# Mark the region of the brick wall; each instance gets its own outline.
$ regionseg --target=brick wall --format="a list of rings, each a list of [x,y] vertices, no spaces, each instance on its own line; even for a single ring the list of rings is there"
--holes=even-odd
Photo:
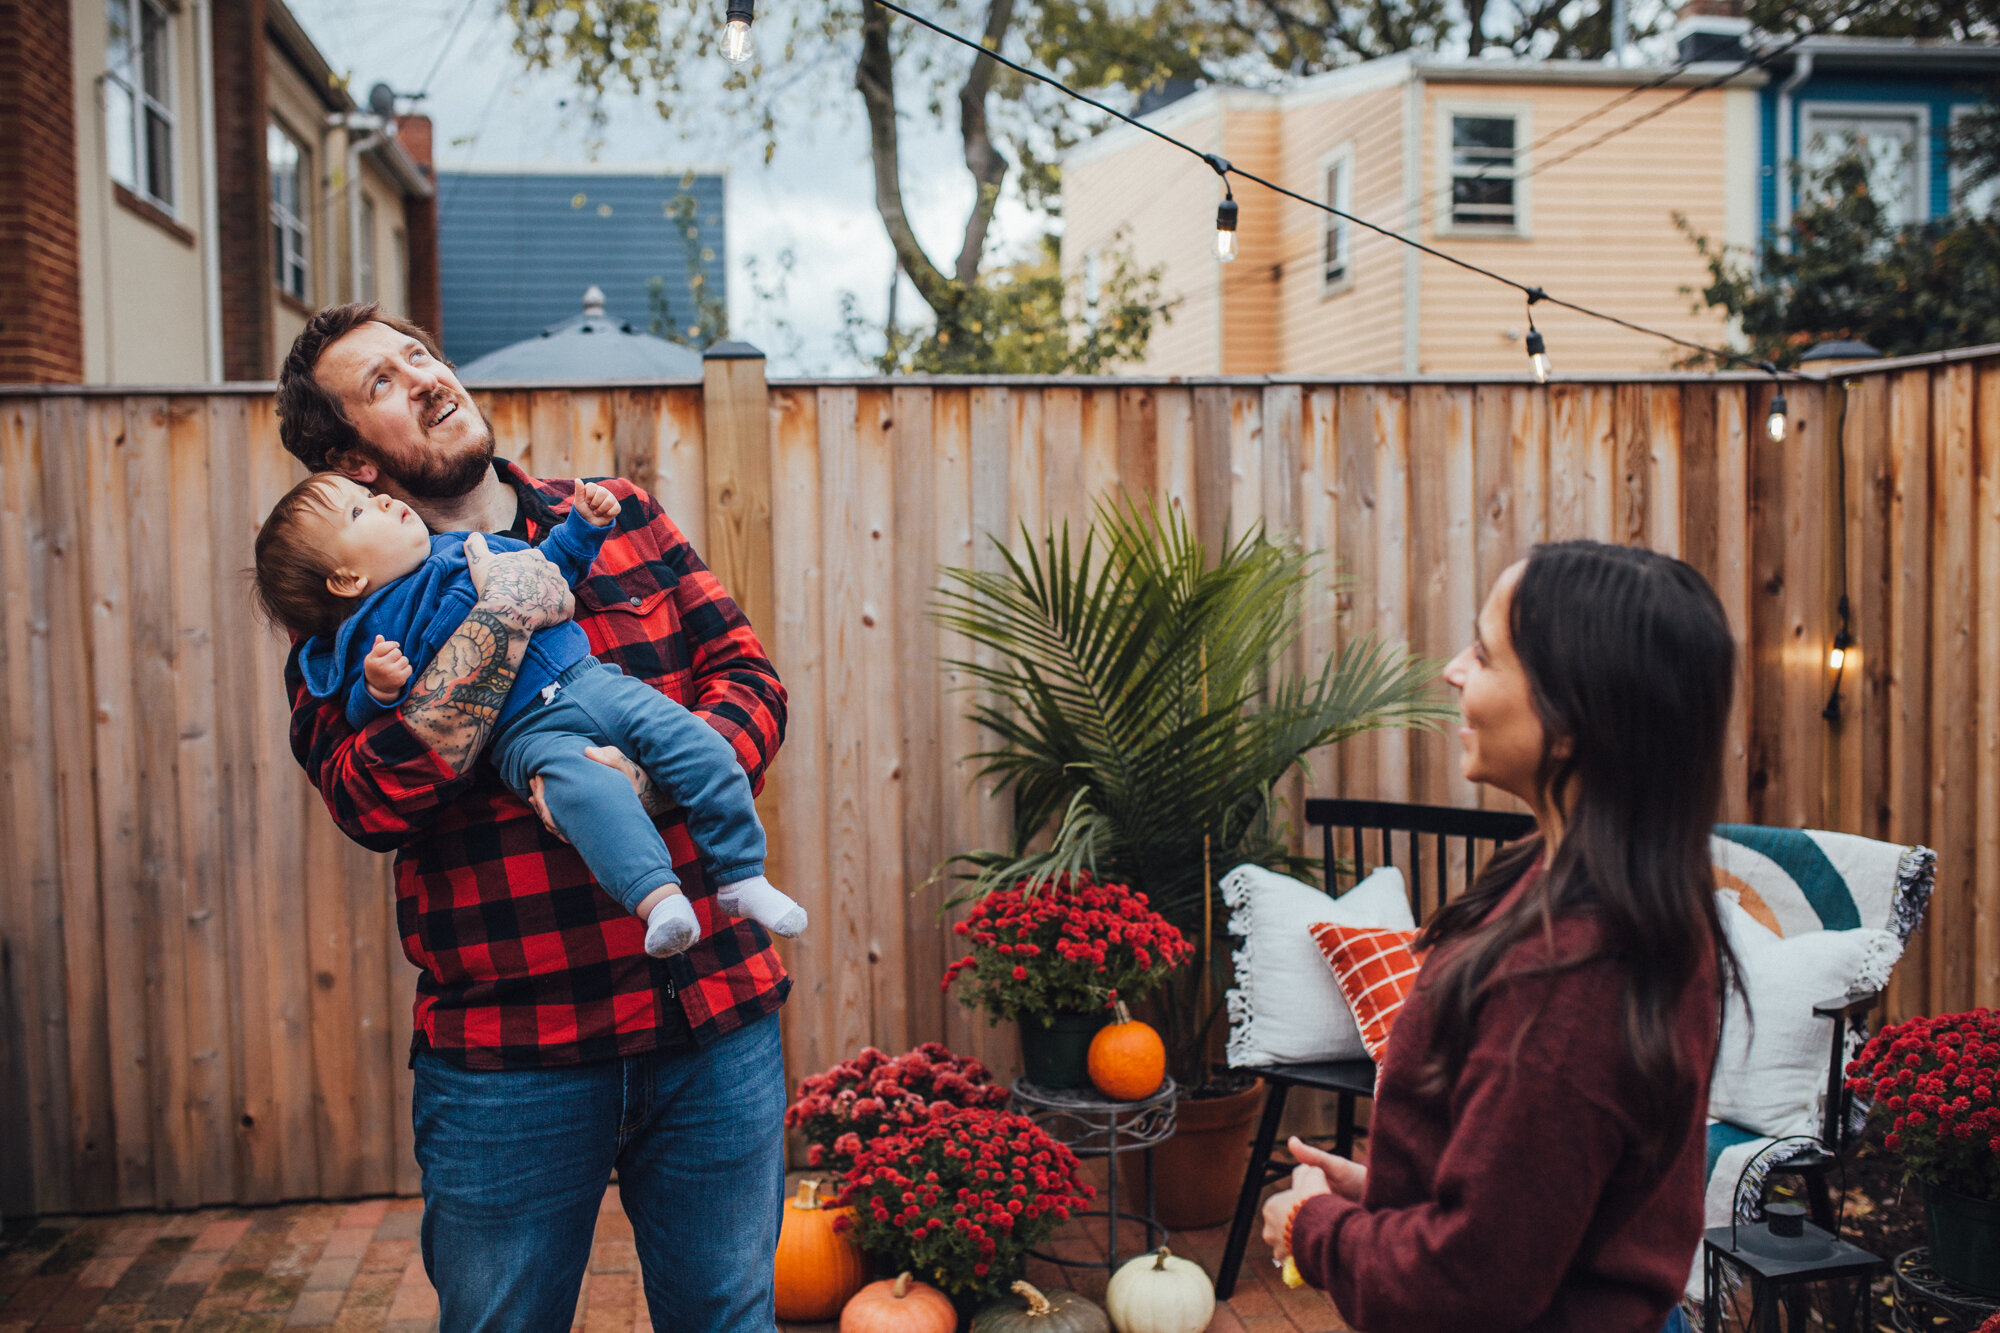
[[[70,5],[52,0],[0,0],[0,129],[0,382],[77,383],[83,376],[78,198]]]
[[[443,342],[441,284],[438,239],[438,204],[433,156],[432,123],[427,116],[403,115],[396,122],[396,134],[402,146],[434,188],[429,198],[405,197],[409,311],[412,321],[430,331],[439,344]]]
[[[271,307],[275,297],[269,226],[269,191],[266,152],[267,110],[265,0],[215,0],[213,18],[218,214],[224,377],[232,381],[269,379],[276,373],[271,361]]]

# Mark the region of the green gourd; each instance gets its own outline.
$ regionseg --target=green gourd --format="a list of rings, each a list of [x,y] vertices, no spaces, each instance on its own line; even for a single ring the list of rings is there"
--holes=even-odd
[[[1015,1281],[1011,1288],[1019,1300],[1004,1299],[979,1311],[973,1319],[970,1333],[1112,1333],[1110,1322],[1102,1309],[1078,1293],[1064,1289],[1052,1289],[1045,1293],[1024,1281]]]

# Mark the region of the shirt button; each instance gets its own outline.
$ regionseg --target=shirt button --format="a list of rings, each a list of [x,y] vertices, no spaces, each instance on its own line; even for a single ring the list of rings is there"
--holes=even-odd
[[[642,598],[636,596],[629,597],[629,604],[635,607],[641,605]]]

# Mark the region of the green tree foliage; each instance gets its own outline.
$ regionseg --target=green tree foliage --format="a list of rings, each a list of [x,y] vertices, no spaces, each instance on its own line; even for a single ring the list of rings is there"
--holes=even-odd
[[[1139,273],[1126,253],[1108,253],[1111,271],[1091,300],[1061,278],[1057,238],[1044,236],[1039,257],[986,272],[961,303],[926,326],[889,328],[884,350],[873,354],[865,348],[883,332],[860,317],[850,296],[843,303],[848,351],[884,373],[1099,373],[1116,363],[1141,358],[1156,322],[1171,319],[1170,309],[1159,301],[1159,269]]]
[[[1870,190],[1866,163],[1850,154],[1807,181],[1802,201],[1783,240],[1773,236],[1750,255],[1711,241],[1677,217],[1708,265],[1711,282],[1699,292],[1704,304],[1730,312],[1754,356],[1788,366],[1819,341],[1858,338],[1893,356],[2000,341],[2000,222],[1960,213],[1932,223],[1898,227]]]
[[[713,251],[701,245],[697,199],[688,191],[693,182],[691,173],[683,179],[681,191],[666,205],[666,215],[682,238],[684,298],[676,300],[663,276],[655,275],[647,280],[647,295],[651,317],[648,331],[671,342],[701,351],[729,336],[726,303],[708,290],[704,265],[714,260]]]

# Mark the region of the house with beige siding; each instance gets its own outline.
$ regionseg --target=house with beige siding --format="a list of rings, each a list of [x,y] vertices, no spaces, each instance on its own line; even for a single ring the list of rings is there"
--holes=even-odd
[[[314,308],[349,299],[378,299],[390,310],[435,325],[437,318],[436,214],[427,119],[379,115],[358,105],[282,0],[69,0],[68,4],[0,6],[0,200],[0,381],[178,384],[269,378]]]
[[[1728,332],[1718,313],[1690,309],[1706,271],[1675,216],[1707,236],[1746,246],[1758,234],[1760,73],[1753,71],[1687,96],[1741,62],[1697,62],[1648,90],[1667,70],[1570,61],[1450,60],[1404,54],[1309,78],[1277,91],[1209,87],[1151,114],[1148,123],[1259,176],[1551,293],[1698,341],[1719,342]],[[1214,241],[1222,182],[1206,163],[1134,128],[1121,125],[1073,151],[1064,161],[1065,263],[1083,289],[1111,250],[1125,248],[1142,269],[1160,266],[1173,311],[1132,373],[1487,373],[1526,370],[1527,307],[1520,293],[1235,177],[1231,183],[1239,207],[1238,258],[1219,264]],[[1543,305],[1534,312],[1558,372],[1665,368],[1681,354],[1670,345]],[[1570,159],[1566,152],[1627,121],[1632,128]]]

